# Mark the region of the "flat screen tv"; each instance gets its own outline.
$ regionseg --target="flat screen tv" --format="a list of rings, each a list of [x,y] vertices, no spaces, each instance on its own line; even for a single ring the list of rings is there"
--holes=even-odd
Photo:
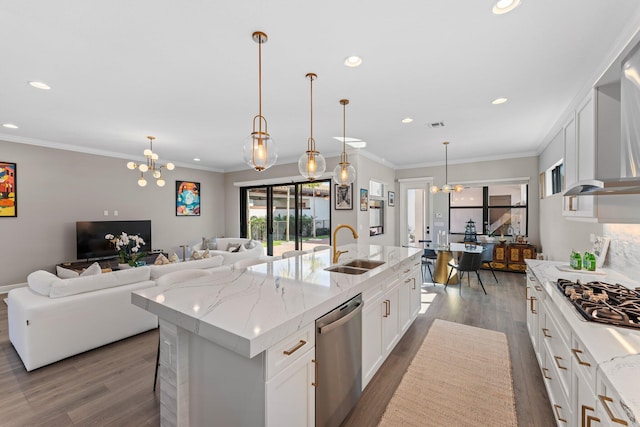
[[[115,248],[104,236],[108,234],[119,235],[124,232],[131,235],[138,235],[143,238],[146,244],[140,249],[144,252],[151,252],[152,248],[151,243],[151,220],[135,220],[131,221],[82,221],[76,222],[77,252],[77,260],[87,259],[108,258],[116,256]]]

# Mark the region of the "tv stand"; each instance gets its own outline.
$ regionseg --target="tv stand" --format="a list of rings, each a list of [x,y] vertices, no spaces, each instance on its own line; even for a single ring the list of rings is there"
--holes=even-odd
[[[107,258],[91,260],[86,260],[70,262],[65,262],[56,265],[58,266],[80,272],[87,268],[95,262],[99,262],[98,263],[104,272],[118,270],[119,259],[116,255],[116,257]],[[159,249],[148,254],[144,257],[140,259],[146,262],[147,265],[154,263],[159,254],[169,255]]]

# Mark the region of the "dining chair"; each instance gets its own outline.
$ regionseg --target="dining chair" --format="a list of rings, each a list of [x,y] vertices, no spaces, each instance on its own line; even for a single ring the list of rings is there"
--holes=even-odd
[[[455,264],[452,260],[448,265],[452,268],[449,273],[445,286],[445,290],[454,271],[454,270],[460,273],[460,285],[462,289],[462,281],[465,271],[467,274],[467,281],[470,288],[470,280],[469,275],[472,270],[476,275],[485,295],[487,294],[478,272],[482,265],[482,253],[480,252],[475,253],[469,252],[463,252],[458,264]]]
[[[435,250],[430,247],[432,242],[431,240],[419,240],[419,243],[422,243],[424,248],[423,253],[421,258],[422,264],[422,278],[423,284],[425,281],[426,271],[428,268],[431,279],[435,284],[433,277],[433,272],[431,268],[432,264],[435,269],[435,265],[437,258],[437,254]]]
[[[487,243],[483,245],[483,250],[481,260],[482,258],[482,266],[487,267],[490,269],[497,284],[498,280],[495,274],[495,272],[492,266],[492,262],[494,261],[493,252],[494,254],[494,243]]]

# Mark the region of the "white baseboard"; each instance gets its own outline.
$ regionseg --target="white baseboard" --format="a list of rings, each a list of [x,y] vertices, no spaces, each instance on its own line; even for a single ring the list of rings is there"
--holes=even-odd
[[[3,294],[8,293],[9,290],[21,287],[23,287],[27,286],[27,283],[25,282],[23,283],[8,285],[0,286],[0,294]]]

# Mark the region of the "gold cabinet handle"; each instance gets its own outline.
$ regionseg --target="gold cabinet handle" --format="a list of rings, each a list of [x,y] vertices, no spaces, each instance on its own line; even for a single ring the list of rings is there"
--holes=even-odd
[[[544,337],[548,338],[552,338],[552,337],[549,333],[548,335],[549,329],[545,328],[542,328],[542,330]]]
[[[318,386],[318,364],[317,360],[313,359],[312,360],[313,365],[314,363],[315,371],[315,375],[314,382],[311,383],[312,386],[317,388]]]
[[[529,288],[528,285],[525,289],[525,299],[528,300],[529,300],[528,292]]]
[[[624,420],[617,418],[613,413],[608,403],[613,403],[613,399],[607,396],[602,395],[598,395],[598,397],[605,409],[612,422],[613,422],[626,426],[629,424]]]
[[[288,356],[292,354],[298,350],[307,343],[303,340],[300,340],[299,343],[298,343],[291,348],[287,350],[284,350],[283,353],[284,354]]]
[[[411,278],[412,282],[413,280],[413,285],[412,290],[415,290],[416,288],[416,280],[415,278]]]
[[[390,300],[387,300],[387,306],[388,310],[387,312],[387,316],[390,316],[391,312],[390,314]]]
[[[385,315],[384,313],[383,317],[388,317],[389,315],[389,311],[390,311],[389,307],[390,301],[388,300],[384,300],[383,302],[385,306]]]
[[[411,271],[411,269],[407,269],[402,273],[405,274]]]
[[[566,423],[567,421],[567,420],[561,417],[560,410],[563,408],[559,405],[555,404],[553,406],[555,410],[558,421]]]
[[[411,278],[407,279],[405,279],[404,283],[409,283],[411,280]]]
[[[536,286],[533,287],[539,292],[543,291],[542,290],[542,289],[541,287],[536,285]]]
[[[560,361],[561,360],[563,360],[563,358],[559,356],[554,356],[554,359],[556,364],[559,369],[563,370],[567,370],[567,368],[563,366],[561,366]]]
[[[531,297],[529,298],[530,304],[530,312],[533,314],[537,314],[537,312],[534,307],[534,301],[538,300],[537,299],[536,297]]]
[[[602,421],[598,418],[590,415],[586,415],[587,410],[588,411],[595,411],[594,408],[584,405],[582,405],[582,410],[581,427],[591,427],[591,422],[593,421],[600,422]]]
[[[590,363],[587,362],[582,360],[581,359],[579,355],[583,353],[581,350],[577,349],[572,349],[572,351],[579,364],[582,365],[590,367],[591,366]]]
[[[552,377],[550,377],[547,375],[548,369],[546,368],[542,368],[544,378],[549,379],[547,380],[552,380]]]

